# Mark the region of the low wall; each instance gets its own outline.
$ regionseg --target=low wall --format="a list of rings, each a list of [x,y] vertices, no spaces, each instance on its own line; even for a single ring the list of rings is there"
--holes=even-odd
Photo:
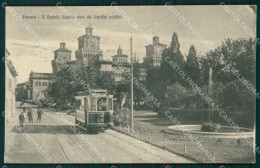
[[[234,132],[203,132],[201,130],[201,125],[179,125],[177,126],[170,126],[166,129],[163,131],[170,134],[179,135],[183,135],[183,134],[188,132],[191,134],[198,136],[208,137],[217,138],[242,138],[253,137],[254,133],[252,129],[247,128],[239,127],[241,132],[235,132],[237,130],[234,130]],[[227,126],[221,126],[221,129],[225,128],[228,129],[233,129],[233,127]]]

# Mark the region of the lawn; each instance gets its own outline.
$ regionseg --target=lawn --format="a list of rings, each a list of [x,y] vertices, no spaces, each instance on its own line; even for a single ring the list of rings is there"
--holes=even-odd
[[[150,138],[149,134],[151,134],[151,143],[161,147],[165,147],[165,135],[166,137],[166,149],[178,154],[186,156],[193,159],[198,162],[209,163],[213,162],[206,156],[205,152],[203,152],[193,143],[188,139],[184,137],[178,135],[166,134],[162,131],[168,126],[173,125],[172,121],[165,116],[158,116],[156,112],[146,111],[135,111],[134,116],[134,130],[138,133],[140,138],[144,139],[145,141],[150,142]],[[246,143],[244,139],[242,139],[242,144],[240,145],[237,144],[237,139],[231,138],[227,139],[205,138],[199,138],[200,143],[211,153],[215,153],[215,163],[253,163],[255,160],[253,149]],[[202,124],[191,121],[179,121],[183,124]],[[126,127],[122,127],[116,126],[115,129],[122,132],[127,132],[125,128]],[[186,154],[184,154],[184,147],[186,143]]]

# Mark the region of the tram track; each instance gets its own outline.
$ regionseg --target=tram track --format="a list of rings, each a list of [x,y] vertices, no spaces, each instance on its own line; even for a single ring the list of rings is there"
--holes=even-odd
[[[133,155],[133,153],[132,153],[127,150],[124,150],[127,148],[121,147],[116,143],[110,142],[110,144],[121,150],[135,158],[135,160],[137,160],[141,162],[144,162],[144,160],[143,160],[138,157]],[[106,132],[101,133],[106,135],[113,139],[115,138],[113,135],[105,131]],[[138,146],[134,145],[133,143],[132,145],[138,148]],[[119,139],[123,141],[122,137],[121,139],[120,137]],[[54,116],[58,118],[58,116],[56,115]],[[65,131],[66,131],[63,127],[62,129]],[[47,111],[52,112],[50,110]],[[78,128],[83,129],[81,127]]]
[[[97,163],[97,162],[87,151],[88,149],[83,145],[82,145],[79,143],[78,142],[73,136],[72,137],[68,131],[67,131],[61,126],[56,123],[57,122],[57,120],[56,121],[56,122],[49,116],[47,117],[53,121],[57,124],[58,127],[62,129],[64,133],[66,133],[67,136],[74,142],[79,146],[77,147],[80,147],[87,156],[95,163]],[[46,116],[51,114],[44,113],[46,114]],[[54,115],[56,118],[58,118],[58,116]],[[49,112],[51,111],[49,110],[48,110]]]
[[[68,158],[66,154],[65,153],[64,149],[63,148],[58,140],[57,136],[56,135],[56,134],[49,125],[50,125],[47,121],[46,124],[47,122],[47,126],[51,131],[51,132],[55,138],[56,143],[57,143],[60,150],[67,163],[70,163]]]

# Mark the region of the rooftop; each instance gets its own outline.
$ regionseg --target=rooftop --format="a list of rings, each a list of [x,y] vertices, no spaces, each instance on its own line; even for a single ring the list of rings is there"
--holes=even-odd
[[[128,55],[122,54],[118,54],[113,56],[111,57],[128,57]]]
[[[53,73],[45,73],[31,72],[30,74],[30,78],[39,78],[46,79],[50,79],[54,77]]]
[[[154,44],[150,44],[144,47],[154,46],[158,45],[163,46],[168,46],[166,44],[158,43]]]
[[[72,51],[65,48],[60,48],[54,51],[55,52],[59,52],[57,51],[66,52],[72,52]]]

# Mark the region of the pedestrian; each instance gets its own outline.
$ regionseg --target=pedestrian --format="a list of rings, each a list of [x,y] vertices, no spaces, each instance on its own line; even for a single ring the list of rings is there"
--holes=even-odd
[[[32,122],[33,124],[33,119],[32,112],[30,108],[28,110],[28,114],[27,112],[29,123],[31,123]]]
[[[41,118],[43,113],[42,110],[41,111],[39,107],[37,111],[38,116],[37,119],[37,123],[39,120],[39,124],[41,122]]]
[[[24,121],[24,115],[22,111],[21,114],[19,116],[20,125],[22,128]]]

